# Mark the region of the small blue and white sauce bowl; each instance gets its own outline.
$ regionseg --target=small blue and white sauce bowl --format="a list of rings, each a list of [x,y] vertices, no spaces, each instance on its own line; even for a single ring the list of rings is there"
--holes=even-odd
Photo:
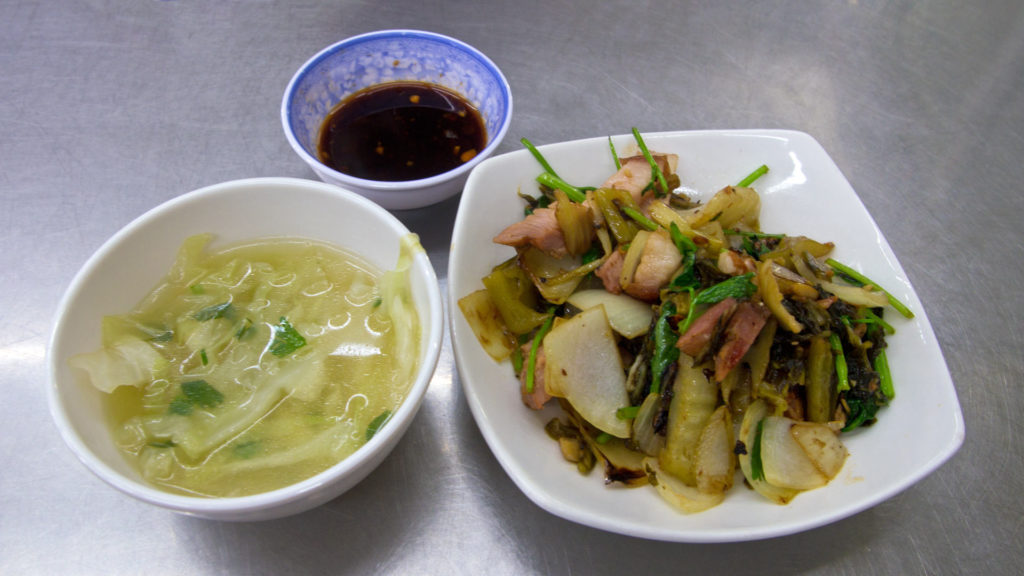
[[[458,40],[435,33],[412,30],[383,30],[352,37],[325,48],[305,63],[288,84],[282,101],[281,118],[286,136],[291,146],[322,180],[365,196],[387,209],[414,209],[434,204],[460,193],[470,171],[494,152],[507,132],[511,119],[513,104],[509,83],[495,64],[481,52]],[[329,113],[349,96],[363,89],[385,83],[410,81],[438,85],[462,96],[479,112],[486,131],[486,145],[470,159],[443,173],[415,180],[388,181],[359,178],[336,170],[321,161],[318,150],[320,132]]]

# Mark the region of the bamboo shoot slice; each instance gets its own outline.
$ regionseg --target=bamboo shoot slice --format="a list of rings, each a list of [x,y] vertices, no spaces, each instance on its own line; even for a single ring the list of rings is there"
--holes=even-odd
[[[640,301],[626,294],[613,294],[602,289],[588,289],[575,292],[566,301],[577,308],[584,310],[600,305],[604,306],[608,321],[613,330],[626,338],[631,339],[647,333],[654,315],[651,305]]]
[[[543,341],[546,362],[545,371],[545,386],[563,396],[583,418],[602,431],[620,438],[629,438],[632,420],[619,419],[616,414],[618,409],[629,405],[625,373],[614,336],[603,305],[586,310],[553,328]]]

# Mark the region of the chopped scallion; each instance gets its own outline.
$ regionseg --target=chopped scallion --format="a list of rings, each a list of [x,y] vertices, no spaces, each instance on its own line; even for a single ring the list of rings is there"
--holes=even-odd
[[[767,165],[762,165],[755,170],[737,184],[737,187],[748,187],[759,178],[763,175],[767,173],[769,169],[768,169]]]
[[[385,410],[371,421],[367,428],[365,436],[368,442],[387,422],[391,416],[391,410]]]

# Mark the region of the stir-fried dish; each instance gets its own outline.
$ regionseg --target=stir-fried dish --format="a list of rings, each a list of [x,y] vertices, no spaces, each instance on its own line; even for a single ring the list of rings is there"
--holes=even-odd
[[[660,495],[684,512],[699,512],[721,503],[740,469],[746,484],[773,502],[786,504],[802,491],[824,486],[840,472],[848,455],[840,435],[875,422],[879,410],[895,398],[884,339],[895,330],[885,318],[889,308],[909,318],[913,314],[886,291],[857,271],[831,258],[834,244],[775,230],[761,231],[759,220],[761,200],[753,186],[768,169],[765,165],[701,203],[678,191],[677,155],[650,151],[635,128],[637,155],[621,158],[610,145],[618,170],[597,187],[578,187],[564,181],[536,148],[523,140],[541,166],[538,195],[519,193],[525,204],[524,218],[499,232],[493,241],[516,248],[515,256],[496,265],[482,281],[483,288],[460,299],[459,307],[486,352],[499,363],[509,359],[520,383],[522,403],[534,411],[556,404],[562,412],[544,427],[566,458],[585,474],[601,463],[608,483],[655,486]]]

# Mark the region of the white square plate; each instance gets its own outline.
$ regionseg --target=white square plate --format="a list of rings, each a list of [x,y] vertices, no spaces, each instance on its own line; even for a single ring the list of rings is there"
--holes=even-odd
[[[563,518],[604,530],[650,539],[690,542],[742,541],[785,535],[824,525],[864,510],[906,489],[945,462],[963,443],[964,427],[956,392],[934,333],[920,302],[888,244],[859,198],[820,144],[800,131],[684,131],[643,135],[650,150],[678,154],[681,188],[708,196],[724,186],[735,183],[762,163],[771,169],[754,186],[762,196],[761,226],[765,232],[801,235],[837,244],[832,256],[873,278],[911,308],[916,317],[908,321],[894,312],[886,316],[897,332],[889,338],[889,359],[896,389],[895,400],[880,412],[877,424],[842,436],[851,454],[840,474],[828,486],[801,494],[787,506],[775,505],[745,487],[740,476],[720,506],[696,515],[683,515],[664,502],[650,486],[630,489],[604,485],[601,467],[585,477],[561,457],[557,444],[547,437],[542,427],[558,410],[531,411],[521,403],[518,382],[509,363],[496,364],[481,348],[458,308],[458,299],[482,287],[481,280],[494,266],[514,255],[514,249],[491,242],[502,229],[523,217],[524,202],[516,193],[537,194],[535,178],[543,170],[526,149],[489,159],[472,172],[462,196],[453,235],[448,278],[450,323],[457,366],[470,408],[487,443],[513,481],[534,503]],[[605,137],[539,147],[559,176],[578,186],[598,186],[616,170]],[[634,149],[632,134],[611,138],[621,156]]]

